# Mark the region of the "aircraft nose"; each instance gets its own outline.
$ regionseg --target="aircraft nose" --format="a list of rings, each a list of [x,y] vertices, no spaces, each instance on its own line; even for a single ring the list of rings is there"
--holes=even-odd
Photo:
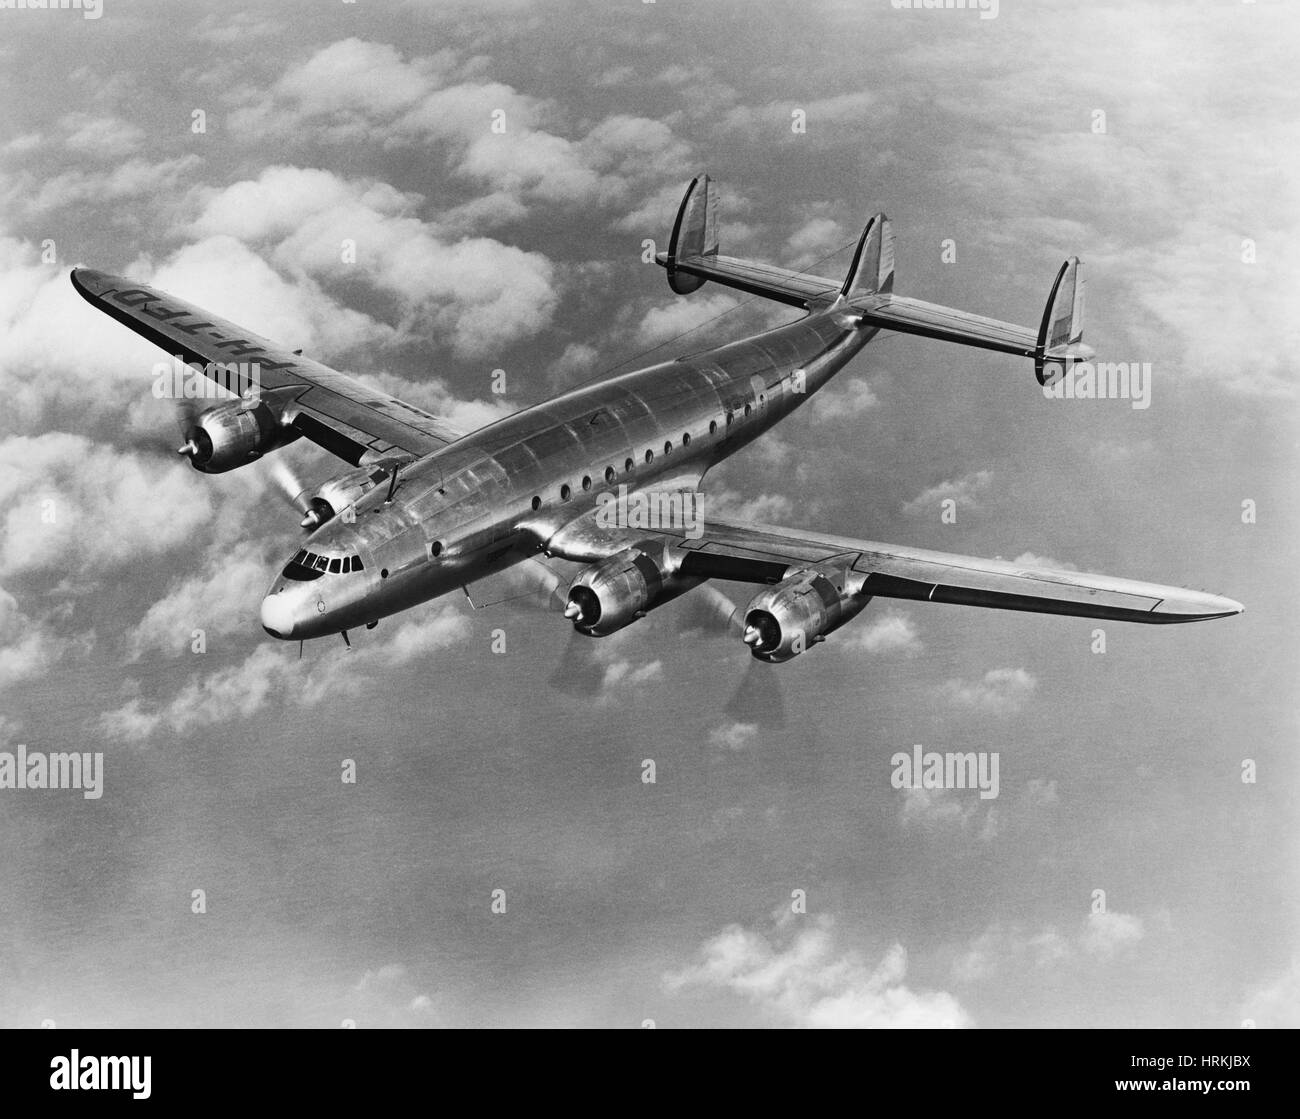
[[[292,636],[295,623],[293,606],[287,595],[272,592],[264,598],[261,607],[261,620],[264,628],[271,636],[286,640]]]

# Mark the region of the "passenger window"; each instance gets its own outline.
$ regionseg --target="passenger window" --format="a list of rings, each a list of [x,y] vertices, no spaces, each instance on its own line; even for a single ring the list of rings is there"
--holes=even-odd
[[[716,433],[717,429],[717,421],[710,421],[709,432],[711,435]]]
[[[682,439],[682,446],[689,446],[691,441],[691,437],[689,433],[684,433]]]
[[[652,449],[647,449],[645,453],[645,460],[647,464],[652,463],[654,457],[654,453]]]
[[[612,465],[606,468],[604,476],[607,483],[611,483],[615,480],[616,474],[615,468]]]
[[[538,496],[533,496],[531,500],[531,507],[533,511],[539,510],[541,505],[541,498]]]
[[[582,479],[582,489],[585,491],[590,491],[592,483],[590,476],[584,476]]]
[[[625,473],[631,473],[634,468],[634,460],[630,457],[625,460]]]
[[[670,453],[672,448],[672,444],[671,441],[666,441],[664,445],[664,454],[666,455]]]
[[[561,499],[565,501],[569,500],[571,493],[571,487],[567,484],[561,485],[560,493]]]

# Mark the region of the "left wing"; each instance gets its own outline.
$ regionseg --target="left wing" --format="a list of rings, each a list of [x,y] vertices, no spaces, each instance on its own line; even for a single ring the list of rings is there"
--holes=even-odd
[[[849,596],[909,599],[1147,623],[1174,623],[1213,619],[1239,614],[1245,607],[1232,599],[1203,592],[1097,574],[1031,568],[1019,564],[812,533],[773,526],[748,525],[724,520],[708,520],[697,539],[681,531],[601,529],[588,514],[557,532],[543,543],[548,554],[588,562],[604,559],[629,546],[649,542],[660,545],[681,576],[773,584],[809,568],[841,576],[833,581]]]
[[[104,273],[78,267],[70,275],[74,287],[88,302],[169,353],[181,356],[185,362],[204,366],[256,364],[261,396],[274,399],[285,423],[322,447],[353,465],[401,455],[420,457],[459,439],[463,435],[442,419],[358,381],[159,290]],[[240,382],[241,393],[251,386]]]

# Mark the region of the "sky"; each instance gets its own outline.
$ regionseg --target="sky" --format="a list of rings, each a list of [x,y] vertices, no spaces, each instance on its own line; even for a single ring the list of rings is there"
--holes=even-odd
[[[0,788],[0,1026],[1220,1027],[1300,1025],[1296,790],[1297,325],[1300,182],[1299,11],[1287,4],[1002,1],[996,12],[897,9],[887,1],[194,3],[104,0],[101,11],[0,9],[0,751],[103,753],[103,792]],[[803,410],[707,477],[708,509],[809,530],[1196,587],[1243,601],[1246,614],[1214,623],[1146,627],[878,599],[828,642],[777,668],[711,631],[691,594],[606,640],[578,637],[560,617],[508,603],[476,611],[458,594],[302,653],[263,634],[257,604],[301,536],[265,462],[209,478],[176,460],[176,415],[151,392],[157,351],[81,301],[67,280],[77,263],[146,281],[471,428],[601,373],[725,342],[792,315],[717,287],[676,298],[645,252],[665,246],[684,184],[706,169],[719,185],[722,252],[838,276],[867,217],[883,209],[894,223],[899,293],[1036,326],[1059,262],[1077,252],[1088,276],[1087,340],[1105,360],[1151,364],[1151,401],[1044,399],[1028,361],[883,334]],[[998,755],[999,793],[894,787],[892,757],[914,748]],[[298,478],[323,482],[340,464],[301,442],[277,454]]]

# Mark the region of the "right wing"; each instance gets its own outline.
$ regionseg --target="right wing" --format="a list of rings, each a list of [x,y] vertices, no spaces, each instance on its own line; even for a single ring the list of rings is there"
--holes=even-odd
[[[387,394],[365,386],[351,378],[159,290],[96,271],[79,268],[70,273],[73,286],[89,303],[169,353],[201,366],[236,363],[257,363],[261,395],[272,394],[285,421],[319,446],[354,465],[402,455],[418,458],[458,440],[463,435],[442,419]]]

